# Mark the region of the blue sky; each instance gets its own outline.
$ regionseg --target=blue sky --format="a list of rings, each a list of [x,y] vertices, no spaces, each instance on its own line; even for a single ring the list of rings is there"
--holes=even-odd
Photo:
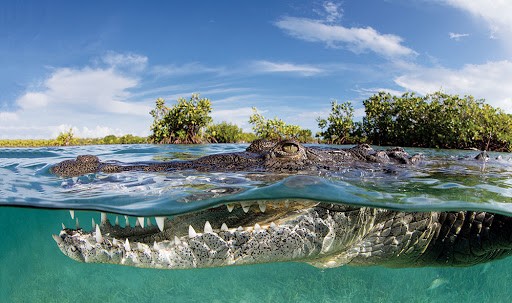
[[[248,119],[254,106],[268,118],[279,117],[288,122],[317,131],[316,117],[329,115],[331,100],[351,101],[360,117],[363,113],[362,101],[381,89],[397,94],[409,91],[425,94],[439,90],[456,94],[471,94],[512,114],[512,0],[347,0],[342,1],[151,1],[7,1],[0,9],[0,138],[51,138],[72,127],[78,137],[100,137],[110,134],[148,135],[152,120],[149,114],[156,98],[163,97],[170,106],[179,97],[187,97],[196,92],[212,101],[214,122],[234,122],[249,131]]]

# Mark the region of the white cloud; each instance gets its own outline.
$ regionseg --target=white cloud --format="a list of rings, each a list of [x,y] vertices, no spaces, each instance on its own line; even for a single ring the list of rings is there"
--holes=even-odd
[[[314,121],[315,124],[318,117],[325,118],[327,118],[331,112],[328,106],[330,105],[326,103],[322,106],[321,110],[311,111],[303,111],[299,112],[292,116],[296,119],[289,119],[292,120],[297,121],[297,124],[301,126],[304,124],[304,121]]]
[[[66,132],[71,129],[74,135],[80,138],[97,138],[104,137],[108,135],[113,135],[120,136],[125,134],[121,129],[117,128],[118,129],[113,129],[109,127],[101,126],[98,125],[91,129],[88,127],[84,127],[78,128],[78,127],[66,124],[60,124],[55,130],[52,137],[56,137],[62,132]]]
[[[506,60],[478,64],[468,64],[459,69],[452,69],[441,67],[431,68],[419,67],[414,71],[409,72],[395,79],[395,83],[405,88],[423,94],[431,93],[440,90],[452,94],[466,95],[467,94],[472,95],[477,98],[484,98],[491,106],[502,108],[508,113],[512,113],[512,80],[512,61]]]
[[[17,121],[19,118],[17,114],[12,112],[0,112],[0,121],[5,122],[10,122]]]
[[[170,65],[156,65],[151,69],[151,73],[157,76],[180,76],[198,74],[210,73],[219,74],[223,74],[227,72],[224,67],[209,67],[197,62],[192,62],[194,63],[189,63],[181,65],[176,65],[172,64]]]
[[[460,41],[461,39],[462,38],[467,37],[470,35],[468,34],[456,33],[450,32],[449,34],[449,38],[456,41]]]
[[[113,69],[94,69],[87,67],[81,70],[65,68],[57,69],[45,83],[46,89],[42,92],[54,103],[77,103],[85,101],[98,103],[109,102],[114,99],[128,95],[125,90],[136,86],[138,80],[117,74]]]
[[[211,114],[214,121],[214,123],[219,123],[223,121],[236,124],[244,130],[244,132],[252,132],[252,126],[248,123],[249,119],[253,112],[251,107],[242,107],[240,108],[232,109],[216,110],[212,110]]]
[[[451,6],[467,12],[474,16],[482,19],[487,22],[491,31],[491,37],[499,36],[507,39],[512,32],[512,19],[510,16],[512,12],[512,1],[508,0],[440,0],[443,2]]]
[[[27,126],[15,125],[4,123],[0,119],[0,139],[41,139],[50,138],[49,134],[52,134],[55,128],[40,126],[34,127],[36,126]]]
[[[145,56],[140,55],[131,53],[129,54],[124,54],[113,52],[108,52],[104,57],[103,55],[102,61],[112,67],[117,68],[127,68],[136,71],[140,71],[146,68],[149,59]]]
[[[145,106],[121,101],[129,97],[129,89],[135,87],[138,83],[137,79],[121,75],[112,69],[106,69],[86,67],[82,69],[76,69],[64,68],[56,69],[48,79],[44,81],[42,90],[37,92],[28,92],[21,96],[16,102],[22,109],[27,110],[38,108],[50,108],[66,106],[76,106],[81,108],[86,111],[102,111],[108,113],[123,113],[137,115],[141,115],[141,110],[149,109]]]
[[[214,105],[215,106],[221,104],[232,104],[249,103],[253,103],[257,100],[262,98],[262,96],[255,94],[242,94],[244,95],[240,95],[230,96],[218,99],[218,98],[213,99]]]
[[[293,37],[310,42],[321,42],[326,44],[327,46],[337,48],[342,47],[356,53],[371,51],[388,58],[413,56],[417,54],[414,50],[402,45],[403,39],[397,35],[389,34],[382,34],[371,27],[359,28],[355,27],[349,28],[339,25],[331,24],[326,20],[319,20],[304,18],[288,17],[284,17],[275,23],[278,27]]]
[[[380,92],[383,92],[391,94],[391,95],[400,96],[406,92],[387,88],[380,87],[374,87],[372,88],[358,88],[354,89],[354,91],[359,93],[361,97],[367,98]]]
[[[365,108],[363,107],[359,107],[354,109],[354,116],[355,120],[360,120],[366,116]]]
[[[329,1],[327,1],[323,3],[323,8],[326,14],[325,18],[327,22],[337,22],[343,15],[343,11],[340,4]]]
[[[257,61],[253,63],[253,71],[267,73],[291,73],[303,76],[311,76],[323,73],[326,71],[322,69],[311,65],[287,63],[288,62],[272,62],[263,60],[261,61]]]
[[[43,107],[47,105],[48,103],[48,98],[46,94],[35,92],[29,92],[27,93],[17,100],[17,103],[21,108],[26,109],[31,109]]]
[[[130,90],[138,86],[139,80],[132,76],[127,76],[111,66],[106,68],[94,67],[85,67],[80,69],[66,68],[55,68],[51,73],[37,88],[26,92],[15,101],[17,108],[15,112],[0,114],[0,129],[5,130],[10,137],[23,138],[52,138],[62,130],[62,125],[69,126],[75,129],[78,136],[99,137],[109,134],[120,135],[130,133],[136,135],[147,135],[151,124],[149,112],[152,107],[150,103],[130,102],[131,95]],[[127,64],[131,61],[133,66],[137,66],[145,61],[142,56],[129,55],[123,64]],[[122,55],[112,55],[103,60],[116,64],[121,64],[115,60],[121,60]],[[24,127],[12,128],[10,122],[14,120]],[[129,70],[134,70],[128,65],[124,65]]]

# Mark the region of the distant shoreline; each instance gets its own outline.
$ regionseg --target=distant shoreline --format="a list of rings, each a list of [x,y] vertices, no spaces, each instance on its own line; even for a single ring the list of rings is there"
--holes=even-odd
[[[80,142],[74,144],[70,144],[66,145],[60,144],[57,140],[53,139],[0,139],[0,148],[29,148],[52,147],[67,147],[76,146],[99,145],[121,145],[144,144],[154,144],[159,145],[161,144],[151,143],[146,138],[136,137],[140,140],[133,140],[133,142],[115,142],[104,140],[106,138],[97,138],[75,139]],[[468,148],[463,150],[481,151],[476,148]],[[247,143],[249,142],[234,142],[231,144],[240,144]],[[345,145],[357,145],[357,143],[346,143]],[[226,143],[203,143],[206,144],[228,144]],[[416,148],[413,146],[401,146],[407,148]],[[434,147],[421,147],[426,148],[438,149],[440,148]],[[502,151],[488,150],[494,152],[504,152]],[[331,144],[329,143],[316,143],[319,144]],[[143,143],[141,139],[145,139]],[[442,148],[445,149],[451,149],[449,148]]]
[[[48,147],[57,147],[76,146],[99,145],[106,145],[139,144],[149,144],[147,143],[98,143],[82,144],[78,144],[60,145],[50,141],[54,140],[29,140],[31,139],[23,140],[15,140],[8,139],[4,140],[0,140],[0,148],[20,148],[27,147],[25,148]],[[40,141],[49,141],[47,142],[38,142]],[[8,141],[14,141],[12,143]]]
[[[122,144],[145,144],[149,142],[147,137],[139,137],[130,135],[126,135],[121,137],[117,137],[112,135],[101,138],[75,138],[71,137],[63,138],[59,137],[56,139],[0,139],[0,147],[4,148],[41,147],[51,147],[74,146],[97,145]]]

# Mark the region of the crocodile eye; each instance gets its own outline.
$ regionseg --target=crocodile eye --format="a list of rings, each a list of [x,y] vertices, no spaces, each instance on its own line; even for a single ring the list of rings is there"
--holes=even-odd
[[[297,144],[293,143],[284,143],[282,147],[282,151],[287,152],[285,153],[293,154],[298,152],[299,150],[299,146]]]

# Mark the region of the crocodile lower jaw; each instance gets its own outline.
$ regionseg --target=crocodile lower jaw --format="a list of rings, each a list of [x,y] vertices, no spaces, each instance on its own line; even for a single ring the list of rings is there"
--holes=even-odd
[[[120,227],[118,218],[113,226],[109,221],[106,214],[102,213],[100,225],[93,222],[94,228],[89,232],[79,228],[75,229],[63,228],[58,236],[53,236],[62,252],[71,258],[83,262],[107,263],[154,268],[185,268],[206,267],[299,260],[305,260],[326,252],[331,246],[328,235],[329,227],[320,219],[314,219],[309,213],[320,202],[304,201],[272,201],[268,202],[241,202],[240,207],[233,205],[221,206],[193,213],[176,216],[172,218],[162,217],[155,217],[156,227],[149,219],[139,218],[135,227],[128,226]],[[318,230],[325,230],[324,234],[318,234]]]

